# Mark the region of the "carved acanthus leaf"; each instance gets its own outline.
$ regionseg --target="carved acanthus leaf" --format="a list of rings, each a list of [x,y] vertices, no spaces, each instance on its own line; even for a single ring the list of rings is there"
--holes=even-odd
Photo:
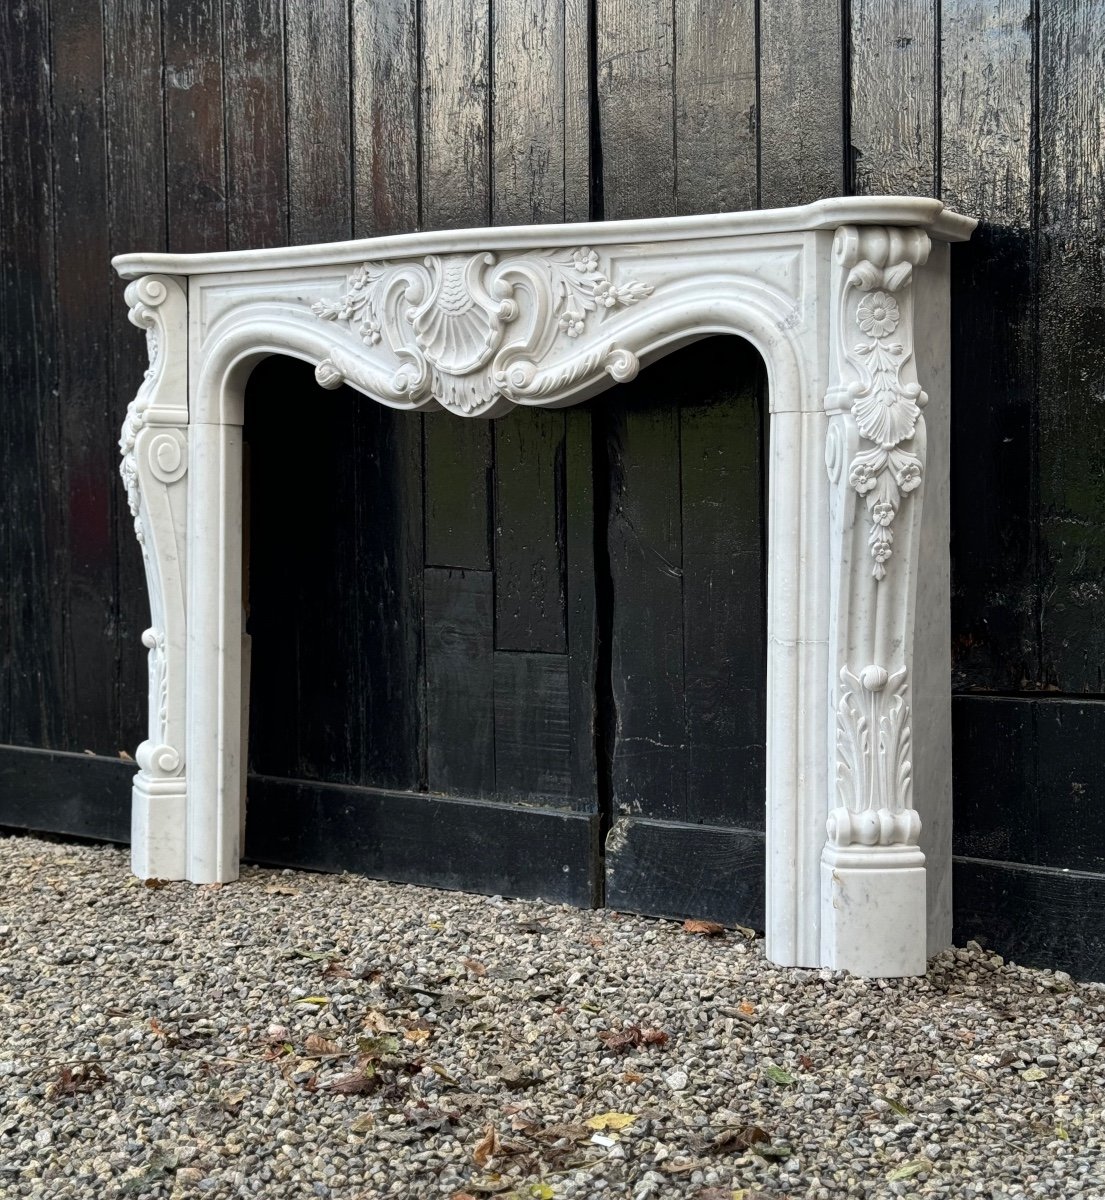
[[[921,823],[912,803],[911,729],[906,667],[890,672],[875,664],[866,666],[857,676],[846,667],[840,673],[841,692],[837,706],[837,793],[839,804],[830,814],[828,821],[829,840],[838,846],[856,843],[867,845],[916,844]]]
[[[429,256],[422,262],[404,261],[361,264],[349,277],[346,291],[339,299],[315,301],[311,309],[320,319],[348,325],[364,345],[363,363],[352,363],[350,354],[338,348],[316,368],[316,378],[323,387],[335,387],[348,380],[386,400],[414,407],[432,398],[453,411],[472,416],[491,409],[501,397],[519,403],[606,371],[618,379],[633,377],[637,358],[612,342],[577,353],[556,355],[553,362],[542,365],[559,338],[574,341],[610,311],[638,303],[652,293],[652,286],[635,280],[617,283],[599,253],[587,246],[571,250],[542,251],[498,260],[492,253]]]

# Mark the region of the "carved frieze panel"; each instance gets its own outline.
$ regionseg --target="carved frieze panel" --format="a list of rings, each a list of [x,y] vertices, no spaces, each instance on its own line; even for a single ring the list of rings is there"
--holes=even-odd
[[[348,380],[390,398],[433,399],[447,409],[466,416],[489,414],[501,398],[520,404],[607,372],[617,382],[633,378],[639,366],[636,355],[613,337],[605,342],[600,327],[608,314],[646,300],[654,286],[632,278],[615,283],[609,262],[588,246],[501,258],[493,253],[430,255],[422,261],[365,262],[352,273],[341,299],[316,301],[311,309],[320,319],[344,324],[355,331],[365,349],[358,357],[338,347],[315,368],[320,385],[335,388]],[[582,350],[572,354],[571,347],[585,332],[590,335]],[[546,362],[556,342],[561,342],[555,366]]]

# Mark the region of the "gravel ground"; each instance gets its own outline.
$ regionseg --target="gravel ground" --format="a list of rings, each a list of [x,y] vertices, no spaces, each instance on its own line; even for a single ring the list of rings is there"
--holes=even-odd
[[[777,969],[764,961],[762,943],[735,932],[696,935],[676,923],[385,884],[356,877],[251,869],[229,886],[145,885],[130,877],[125,851],[9,837],[0,841],[0,1195],[44,1197],[505,1197],[509,1200],[903,1196],[1104,1197],[1105,987],[1010,965],[973,945],[940,956],[924,980],[868,982],[829,972]]]

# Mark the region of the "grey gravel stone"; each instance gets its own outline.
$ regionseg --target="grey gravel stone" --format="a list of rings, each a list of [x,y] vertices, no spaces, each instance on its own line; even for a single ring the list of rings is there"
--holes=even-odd
[[[386,884],[355,877],[244,869],[242,881],[225,887],[147,886],[130,877],[126,852],[8,837],[0,841],[0,1197],[448,1198],[464,1193],[512,1200],[719,1197],[746,1188],[768,1197],[1064,1197],[1099,1200],[1104,1196],[1105,987],[1015,966],[973,944],[938,956],[924,980],[863,981],[828,971],[783,970],[764,962],[761,944],[736,936],[697,938],[673,923]],[[584,1123],[612,1112],[634,1118],[596,1131]],[[598,1034],[630,1033],[618,1047]]]

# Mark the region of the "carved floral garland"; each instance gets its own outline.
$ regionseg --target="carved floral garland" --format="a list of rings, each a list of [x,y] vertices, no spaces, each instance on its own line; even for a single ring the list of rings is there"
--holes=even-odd
[[[864,293],[856,308],[855,321],[865,339],[845,352],[862,379],[852,387],[852,412],[860,432],[875,447],[857,452],[849,465],[848,484],[865,500],[871,523],[868,542],[874,563],[872,574],[880,582],[886,575],[886,563],[892,555],[893,525],[904,496],[920,486],[924,467],[920,458],[901,446],[913,437],[927,397],[918,383],[902,381],[902,370],[913,354],[903,338],[893,338],[903,316],[896,296],[910,281],[913,267],[906,261],[883,269],[863,260],[851,270],[845,287],[860,289]]]
[[[633,280],[617,285],[597,251],[585,246],[571,250],[545,251],[498,262],[493,254],[427,256],[423,263],[400,261],[361,264],[349,277],[346,292],[337,300],[318,300],[311,309],[320,319],[349,324],[369,351],[389,350],[401,364],[386,381],[387,392],[417,400],[431,395],[448,408],[467,414],[487,407],[499,395],[510,398],[544,393],[552,384],[538,376],[535,358],[548,351],[548,329],[569,339],[579,339],[595,315],[635,304],[652,293],[652,286]],[[564,366],[555,379],[559,387],[605,369],[621,380],[636,373],[636,359],[630,352],[610,344]],[[338,349],[315,370],[322,386],[339,386],[347,372],[345,356]],[[526,315],[532,316],[528,337],[504,347],[506,327]],[[520,290],[530,302],[528,314],[515,296]]]

